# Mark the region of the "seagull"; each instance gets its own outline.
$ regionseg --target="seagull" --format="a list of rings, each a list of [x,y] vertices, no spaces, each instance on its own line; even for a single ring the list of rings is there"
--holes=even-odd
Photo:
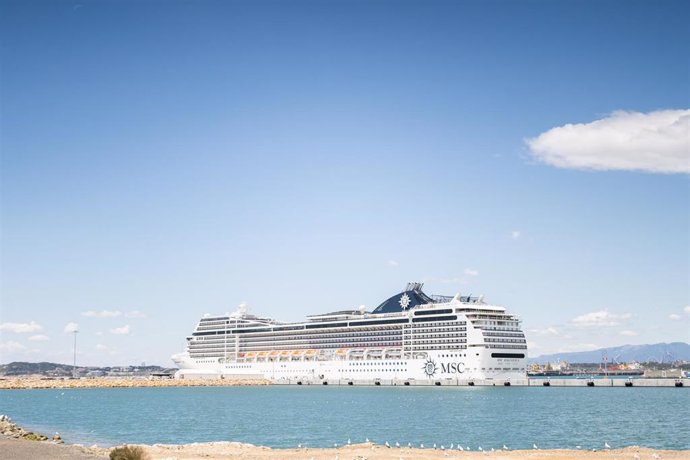
[[[471,451],[471,449],[468,445],[466,448],[467,451]]]
[[[612,447],[606,442],[605,441],[604,446],[606,449],[610,449]]]
[[[395,445],[398,449],[400,446],[399,442],[396,441]]]
[[[538,446],[535,444],[533,444],[533,449],[538,449]]]
[[[409,441],[407,447],[410,448],[412,447],[411,441],[410,443]]]
[[[337,448],[338,446],[338,444],[336,443],[334,443],[334,447]]]
[[[347,443],[349,446],[351,444],[351,440],[352,439],[348,438]]]
[[[480,445],[478,448],[479,451],[483,451],[483,449]]]
[[[495,450],[492,446],[491,451],[492,452],[496,451]]]
[[[424,446],[423,443],[420,443],[420,448],[422,448],[423,450]]]
[[[365,438],[365,442],[368,443],[370,442],[369,438]]]
[[[576,448],[577,449],[581,449],[581,446],[577,445]]]
[[[454,444],[452,443],[451,442],[450,449],[453,449],[454,448]]]
[[[436,443],[433,444],[433,445],[434,450],[435,449],[437,448]]]
[[[298,446],[297,447],[301,449],[302,448],[302,444],[298,444]]]
[[[387,440],[385,443],[385,446],[388,448],[390,448],[390,445]]]
[[[507,446],[504,444],[502,448],[504,449],[502,450],[509,450]]]
[[[464,451],[463,447],[460,445],[458,445],[458,449],[461,451]]]
[[[445,449],[444,445],[441,445],[440,447],[443,452]]]

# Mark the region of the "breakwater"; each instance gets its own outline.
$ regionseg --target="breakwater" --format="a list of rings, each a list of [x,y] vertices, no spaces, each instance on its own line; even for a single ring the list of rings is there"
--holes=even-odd
[[[0,390],[31,389],[62,389],[101,388],[142,388],[164,387],[211,387],[234,386],[255,386],[272,384],[269,380],[261,379],[147,379],[103,378],[65,379],[21,378],[6,378],[0,380]]]

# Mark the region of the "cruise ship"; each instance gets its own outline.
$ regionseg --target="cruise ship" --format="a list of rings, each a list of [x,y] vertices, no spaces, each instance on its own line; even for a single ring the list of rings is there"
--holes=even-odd
[[[364,308],[308,316],[306,322],[286,323],[249,314],[245,307],[232,314],[203,317],[187,340],[187,351],[171,357],[178,367],[175,378],[229,378],[268,379],[277,383],[382,382],[409,384],[412,380],[440,383],[444,380],[458,381],[525,379],[527,367],[527,346],[519,318],[506,312],[504,307],[487,303],[482,296],[431,296],[423,293],[423,283],[409,283],[405,290],[387,299],[370,313]]]

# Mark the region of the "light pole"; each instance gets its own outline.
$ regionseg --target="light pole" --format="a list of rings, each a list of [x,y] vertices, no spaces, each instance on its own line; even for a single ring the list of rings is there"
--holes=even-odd
[[[73,359],[73,378],[76,378],[77,373],[76,366],[76,350],[77,336],[78,330],[76,329],[73,331],[74,337]]]

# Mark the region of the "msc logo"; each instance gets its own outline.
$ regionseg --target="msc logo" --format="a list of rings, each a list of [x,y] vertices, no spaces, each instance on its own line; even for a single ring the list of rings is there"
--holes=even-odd
[[[464,363],[458,362],[444,363],[440,363],[440,366],[434,361],[429,357],[424,364],[423,368],[422,368],[425,374],[428,378],[432,378],[440,369],[440,374],[459,374],[464,373],[465,369]]]
[[[424,373],[430,378],[434,376],[437,370],[437,368],[436,364],[432,359],[428,358],[423,367]]]
[[[457,362],[459,363],[441,363],[441,372],[444,373],[449,373],[453,374],[458,373],[464,373],[465,368],[464,363]]]

